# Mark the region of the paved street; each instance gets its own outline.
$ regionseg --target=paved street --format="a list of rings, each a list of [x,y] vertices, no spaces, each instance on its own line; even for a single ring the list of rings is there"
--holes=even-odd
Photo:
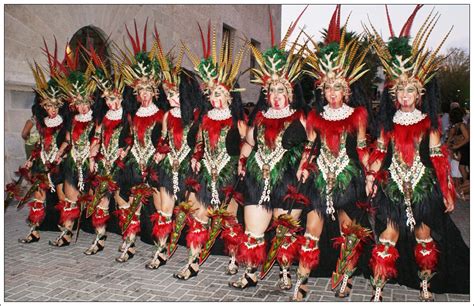
[[[17,239],[24,236],[29,229],[24,222],[28,212],[26,207],[19,212],[10,208],[5,215],[5,269],[4,273],[5,287],[4,298],[6,302],[53,301],[229,301],[288,301],[292,291],[281,292],[276,286],[278,279],[278,267],[274,266],[269,275],[254,288],[243,291],[230,289],[227,284],[229,280],[237,278],[224,275],[227,258],[223,256],[211,256],[203,266],[198,276],[185,282],[174,279],[172,274],[184,265],[186,258],[185,247],[180,247],[168,264],[155,271],[146,270],[144,266],[152,251],[152,246],[139,242],[136,256],[125,264],[115,263],[114,258],[118,255],[117,248],[120,243],[120,236],[113,234],[109,235],[105,250],[93,256],[87,256],[82,253],[93,239],[93,235],[82,232],[77,244],[62,248],[56,248],[48,245],[48,241],[56,238],[57,232],[42,232],[41,240],[31,245],[18,244]],[[369,301],[371,296],[371,288],[368,281],[356,276],[351,296],[345,299],[336,299],[330,289],[329,278],[309,279],[310,292],[306,301]],[[384,301],[418,301],[418,290],[408,289],[403,286],[388,284],[384,290]],[[457,210],[453,215],[466,241],[469,241],[469,203],[458,203]],[[436,294],[435,301],[469,301],[469,295],[447,294]]]

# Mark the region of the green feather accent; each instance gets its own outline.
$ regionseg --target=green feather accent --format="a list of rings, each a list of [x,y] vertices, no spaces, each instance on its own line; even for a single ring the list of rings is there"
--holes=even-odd
[[[217,78],[217,68],[214,64],[211,57],[206,59],[201,60],[201,61],[197,68],[200,75],[203,80],[203,81],[207,82],[213,79]]]
[[[425,197],[433,192],[433,188],[435,184],[433,170],[426,167],[424,173],[420,180],[413,190],[412,204],[417,204],[422,202]],[[404,197],[402,191],[400,191],[395,181],[394,182],[390,177],[387,183],[383,188],[384,193],[390,198],[392,202],[397,203],[404,203]]]
[[[318,54],[318,58],[322,59],[320,60],[325,60],[325,59],[324,55],[328,55],[328,54],[332,53],[331,58],[331,60],[333,60],[338,57],[339,51],[339,43],[333,42],[332,43],[322,46],[319,50]]]
[[[267,50],[263,55],[265,66],[271,71],[269,72],[275,73],[281,71],[285,66],[287,62],[287,55],[285,51],[283,50],[278,49],[277,47],[273,47],[273,48]]]
[[[410,46],[409,41],[409,37],[391,37],[387,45],[389,51],[393,59],[397,55],[401,55],[403,59],[404,58],[409,58],[412,54],[412,46]]]
[[[343,193],[347,188],[353,177],[361,176],[362,174],[360,169],[356,166],[355,162],[351,160],[347,166],[339,174],[336,178],[336,181],[334,186],[333,193]],[[317,173],[314,185],[320,192],[322,197],[325,197],[326,182],[321,171]]]

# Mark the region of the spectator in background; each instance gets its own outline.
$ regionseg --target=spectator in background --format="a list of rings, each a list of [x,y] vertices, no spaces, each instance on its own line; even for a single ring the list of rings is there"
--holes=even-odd
[[[446,102],[445,102],[441,104],[441,109],[442,113],[440,119],[441,121],[442,137],[441,139],[443,143],[446,141],[449,128],[450,128],[449,114],[450,110],[450,104]]]
[[[26,158],[28,159],[30,156],[35,146],[35,145],[39,140],[40,136],[38,131],[36,128],[36,118],[34,114],[34,109],[33,111],[34,105],[32,108],[32,116],[26,121],[21,134],[22,137],[25,141],[25,148]]]

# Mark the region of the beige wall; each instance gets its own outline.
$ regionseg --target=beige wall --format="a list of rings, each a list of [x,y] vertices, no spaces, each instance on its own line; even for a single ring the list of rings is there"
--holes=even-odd
[[[9,180],[12,173],[24,159],[23,144],[20,134],[24,122],[30,115],[30,109],[28,93],[34,85],[34,80],[28,65],[28,61],[36,60],[40,64],[46,65],[46,59],[41,50],[43,36],[51,49],[54,44],[53,34],[57,38],[60,54],[63,54],[66,41],[72,37],[76,31],[85,26],[92,26],[99,29],[105,35],[111,34],[110,39],[122,45],[126,34],[124,23],[131,31],[133,27],[133,18],[137,19],[139,33],[143,34],[145,19],[149,18],[147,42],[151,43],[153,23],[156,23],[164,49],[168,50],[182,41],[186,42],[198,55],[202,54],[200,37],[196,21],[206,28],[209,18],[216,27],[218,42],[222,36],[223,23],[235,29],[236,50],[241,44],[240,36],[259,41],[263,50],[270,47],[268,5],[5,5],[5,142],[5,180]],[[249,73],[241,77],[240,84],[247,89],[243,94],[244,102],[257,101],[259,88],[249,83]],[[276,37],[280,37],[281,5],[270,5]],[[251,61],[248,53],[242,64],[242,70],[247,69]],[[190,63],[186,57],[184,66],[190,68]]]

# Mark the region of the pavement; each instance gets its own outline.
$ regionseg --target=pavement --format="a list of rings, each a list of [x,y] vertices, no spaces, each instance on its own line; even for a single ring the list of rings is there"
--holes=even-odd
[[[47,241],[55,239],[59,232],[42,232],[40,241],[30,245],[19,244],[17,240],[27,234],[28,228],[25,221],[28,211],[27,207],[20,211],[11,208],[5,213],[4,234],[4,298],[4,302],[103,301],[187,301],[242,302],[246,301],[259,302],[273,302],[288,301],[293,291],[280,291],[277,286],[279,268],[274,266],[268,276],[255,287],[242,291],[230,288],[228,282],[238,277],[228,276],[224,273],[228,260],[225,256],[211,255],[203,265],[197,277],[184,281],[173,278],[173,273],[185,265],[187,254],[185,248],[180,246],[174,255],[165,266],[153,271],[144,268],[152,253],[153,247],[138,241],[136,257],[125,263],[118,263],[113,259],[119,255],[117,249],[121,241],[120,236],[113,234],[109,235],[104,251],[92,256],[87,256],[82,253],[94,239],[94,235],[82,232],[76,244],[61,248],[49,246]],[[371,287],[368,281],[361,277],[355,277],[351,295],[343,299],[335,298],[331,288],[329,278],[311,278],[308,283],[310,291],[305,301],[369,301],[371,297]],[[383,295],[384,301],[418,301],[419,291],[394,284],[387,284]],[[465,240],[469,245],[469,203],[459,202],[452,216],[459,227]],[[446,302],[470,302],[470,296],[457,294],[435,294],[435,301]],[[292,273],[295,279],[294,267]]]

